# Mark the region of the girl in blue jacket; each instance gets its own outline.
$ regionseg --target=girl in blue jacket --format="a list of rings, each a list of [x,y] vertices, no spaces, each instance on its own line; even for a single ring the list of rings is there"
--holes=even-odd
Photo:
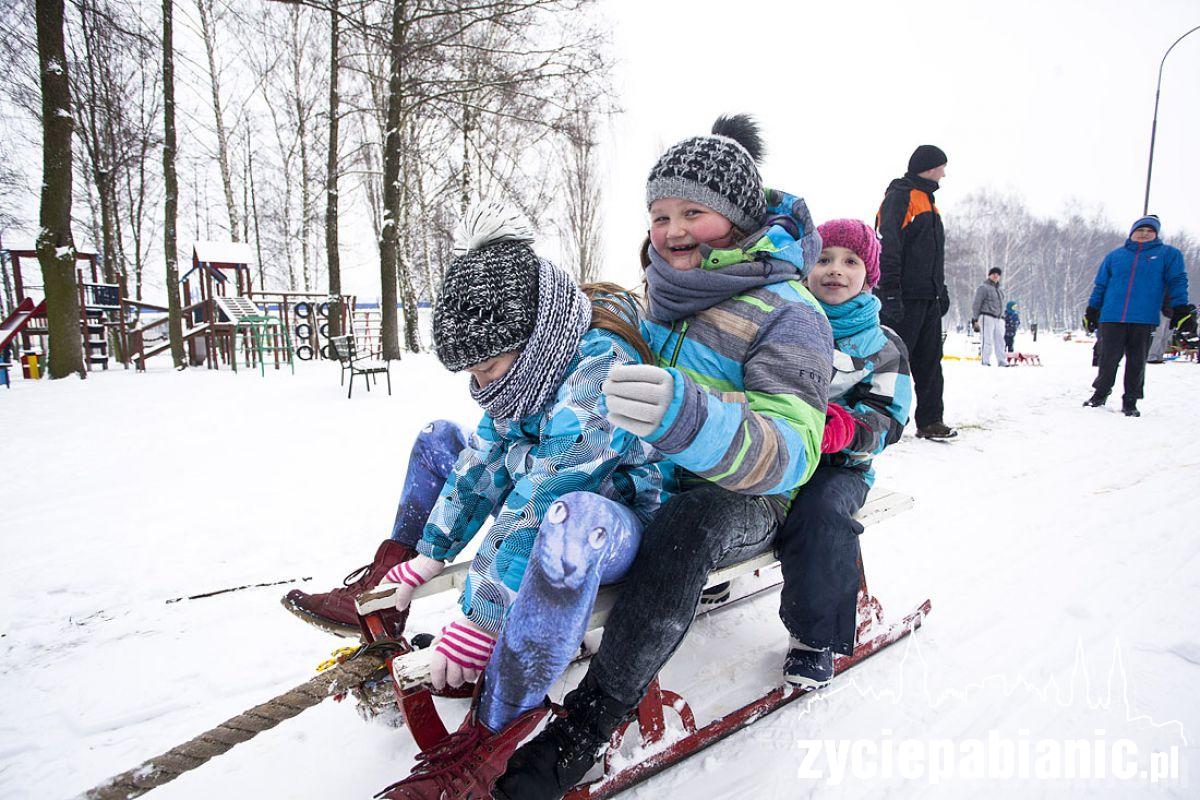
[[[383,581],[358,597],[358,613],[385,613],[394,633],[401,629],[415,589],[438,575],[480,531],[489,516],[495,518],[470,565],[458,616],[432,644],[431,671],[434,687],[457,686],[485,677],[479,701],[465,724],[479,748],[490,751],[513,736],[512,747],[537,723],[546,693],[578,650],[600,584],[621,580],[637,553],[642,528],[669,494],[673,471],[651,447],[608,421],[600,407],[601,385],[615,366],[641,363],[649,353],[637,332],[638,308],[620,291],[596,293],[591,301],[568,274],[531,251],[532,234],[495,206],[469,214],[456,257],[446,273],[434,314],[434,338],[438,357],[449,370],[471,373],[470,392],[485,412],[474,433],[467,437],[450,422],[436,422],[426,428],[415,445],[392,539],[385,546],[391,566],[372,565]],[[408,797],[411,783],[389,787],[388,797]],[[419,783],[429,778],[419,767],[411,780]],[[317,607],[317,596],[308,596],[305,608]]]

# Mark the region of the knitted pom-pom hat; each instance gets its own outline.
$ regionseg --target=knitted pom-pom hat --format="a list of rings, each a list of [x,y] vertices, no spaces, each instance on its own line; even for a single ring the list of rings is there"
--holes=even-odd
[[[866,280],[863,291],[874,288],[880,280],[880,270],[879,263],[881,248],[880,241],[874,230],[864,222],[852,219],[836,219],[825,222],[818,227],[823,248],[841,247],[851,250],[863,261],[866,268]]]
[[[529,246],[534,237],[531,230],[522,218],[495,204],[485,204],[469,212],[456,230],[454,250],[456,254],[445,275],[434,311],[433,334],[437,356],[448,370],[457,371],[524,346],[532,334],[537,314],[539,283],[539,260]]]
[[[703,204],[723,215],[744,232],[751,232],[758,228],[767,210],[762,181],[756,165],[763,155],[763,146],[756,122],[747,115],[737,115],[730,117],[720,116],[712,126],[712,135],[688,138],[671,147],[658,160],[648,176],[646,201],[648,206],[662,198],[677,197]]]

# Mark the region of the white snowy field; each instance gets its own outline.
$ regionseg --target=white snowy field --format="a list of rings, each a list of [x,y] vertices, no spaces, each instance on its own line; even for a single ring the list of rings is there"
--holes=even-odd
[[[972,361],[946,361],[946,419],[962,432],[951,444],[904,439],[877,462],[879,483],[914,496],[915,508],[866,530],[862,542],[869,583],[892,617],[930,597],[934,610],[917,634],[848,672],[831,684],[626,795],[645,798],[1197,796],[1200,779],[1200,627],[1194,618],[1200,595],[1200,458],[1196,422],[1200,367],[1192,362],[1149,366],[1142,419],[1126,419],[1115,409],[1081,409],[1093,376],[1086,344],[1020,338],[1018,348],[1040,354],[1044,366],[989,370]],[[143,375],[119,370],[55,382],[15,381],[0,393],[0,744],[0,798],[69,798],[311,677],[315,665],[343,642],[299,623],[277,601],[293,585],[319,592],[368,559],[390,528],[411,439],[426,421],[440,416],[471,424],[477,415],[460,376],[446,375],[430,356],[392,366],[393,394],[361,391],[347,401],[334,364],[299,364],[295,375],[155,370]],[[351,702],[327,701],[156,791],[153,798],[365,798],[406,774],[415,750],[406,732],[359,720]],[[662,683],[691,701],[701,723],[776,682],[785,642],[774,593],[699,620]],[[1079,752],[1102,755],[1104,778],[1087,778],[1054,759],[1055,749]],[[304,578],[308,581],[176,602],[168,600],[247,584]],[[1174,779],[1153,783],[1141,773],[1153,766],[1179,772]],[[983,774],[976,777],[968,754],[984,750]],[[969,346],[952,335],[948,351],[966,353]]]

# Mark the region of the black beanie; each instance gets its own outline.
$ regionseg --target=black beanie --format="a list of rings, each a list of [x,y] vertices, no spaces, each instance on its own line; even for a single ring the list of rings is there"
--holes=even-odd
[[[921,145],[914,150],[908,162],[907,174],[914,175],[947,164],[948,159],[945,153],[935,145]]]
[[[457,371],[524,346],[532,334],[537,314],[539,283],[539,259],[523,241],[503,241],[474,249],[453,260],[445,275],[434,311],[433,332],[437,356],[448,370]]]

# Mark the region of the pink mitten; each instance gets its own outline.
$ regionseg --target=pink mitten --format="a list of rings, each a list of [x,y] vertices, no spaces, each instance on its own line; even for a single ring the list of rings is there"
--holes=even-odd
[[[851,413],[838,404],[828,404],[826,422],[821,447],[821,453],[835,453],[841,451],[851,443],[854,435],[856,422]]]

